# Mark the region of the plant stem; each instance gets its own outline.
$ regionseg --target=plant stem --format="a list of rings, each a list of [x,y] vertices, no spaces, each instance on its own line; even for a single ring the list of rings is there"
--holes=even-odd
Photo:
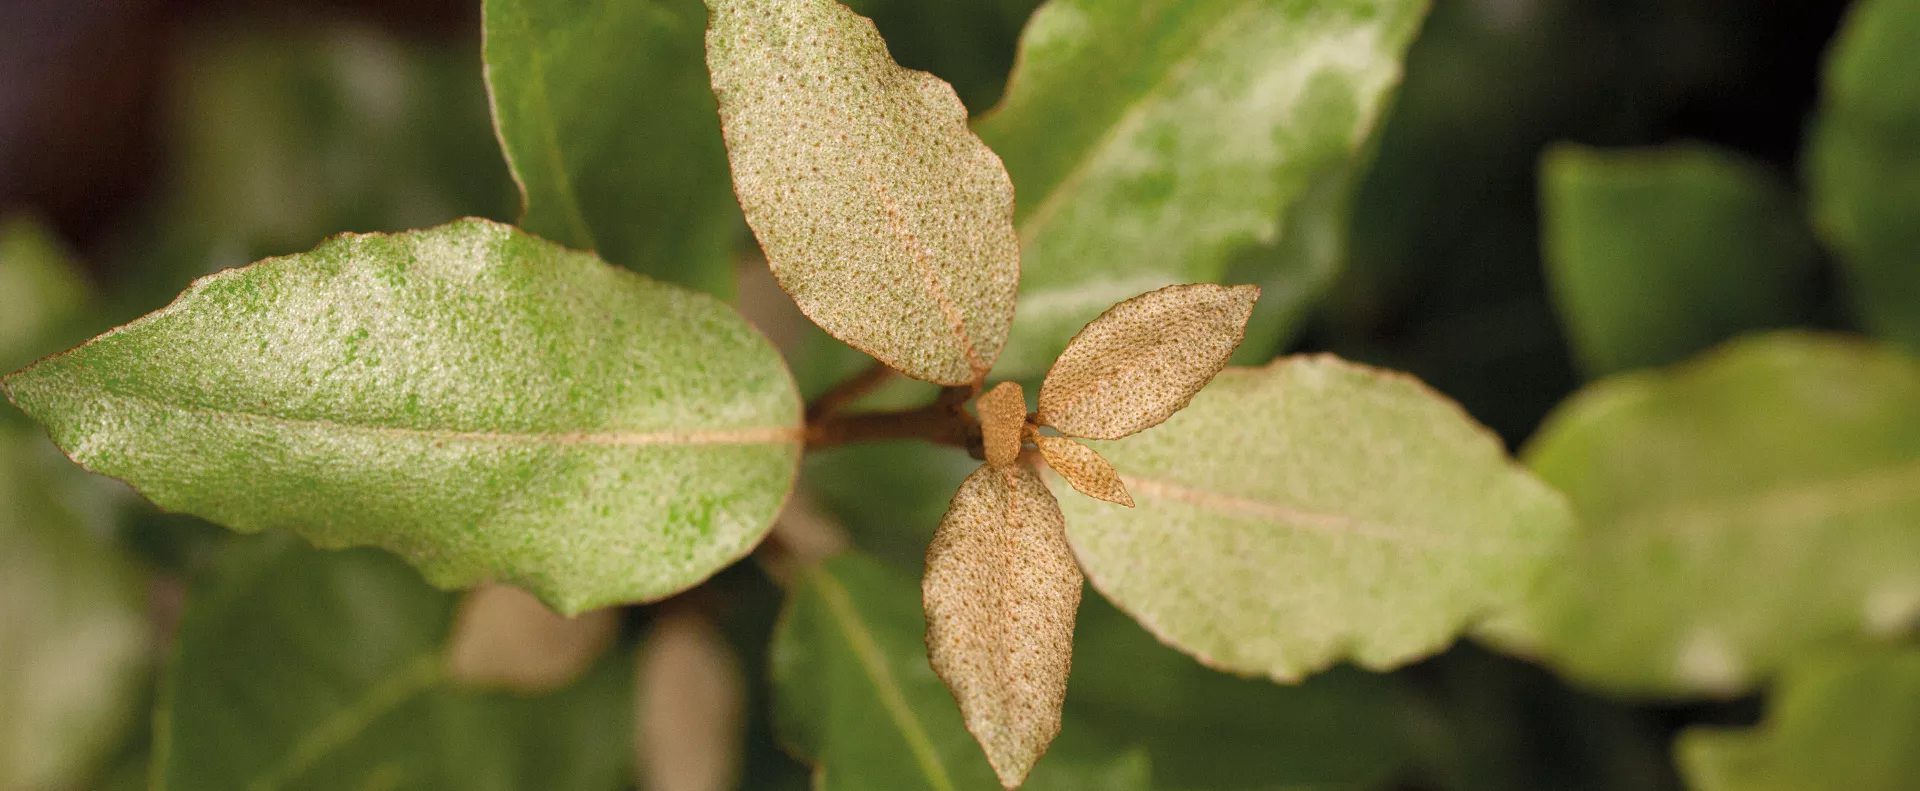
[[[883,363],[875,361],[872,365],[854,376],[836,385],[825,393],[817,397],[805,410],[806,423],[812,424],[837,413],[871,392],[892,378],[895,371]]]
[[[830,412],[807,424],[806,449],[813,450],[852,443],[902,439],[917,439],[964,449],[977,458],[983,458],[980,427],[976,418],[964,410],[963,405],[972,394],[973,387],[949,387],[944,389],[934,403],[918,408],[895,411],[836,414]]]

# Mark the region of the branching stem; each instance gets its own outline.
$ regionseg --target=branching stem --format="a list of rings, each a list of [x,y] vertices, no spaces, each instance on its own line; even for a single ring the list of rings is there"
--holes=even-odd
[[[807,406],[805,413],[806,422],[810,425],[838,413],[887,382],[895,375],[893,369],[876,360],[869,367],[852,377],[836,385]]]
[[[963,408],[976,388],[962,386],[944,388],[934,402],[925,406],[906,410],[842,414],[825,409],[817,420],[813,418],[815,408],[810,408],[805,448],[812,450],[853,443],[903,439],[917,439],[964,449],[977,458],[984,458],[979,421]],[[870,373],[863,374],[835,388],[835,393],[869,377]]]

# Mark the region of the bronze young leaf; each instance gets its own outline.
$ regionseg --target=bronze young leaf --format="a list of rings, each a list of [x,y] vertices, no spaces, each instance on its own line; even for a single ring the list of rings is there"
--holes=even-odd
[[[965,109],[948,84],[928,74],[896,66],[871,22],[832,0],[709,0],[708,64],[719,105],[736,194],[779,282],[804,312],[827,332],[913,377],[953,386],[980,382],[1000,353],[1012,319],[1019,268],[1011,183],[998,157],[969,129]]]
[[[984,456],[990,464],[997,467],[1005,467],[1015,463],[1021,449],[1023,430],[1026,424],[1027,411],[1022,388],[1015,382],[1003,382],[977,399],[976,407],[981,423]]]
[[[955,695],[966,726],[983,748],[1003,787],[1017,788],[1057,734],[1071,661],[1073,631],[1083,577],[1066,543],[1060,507],[1036,473],[1022,464],[1004,466],[984,465],[964,482],[928,548],[923,597],[928,624],[927,649],[934,671]]]
[[[1243,338],[1246,322],[1261,291],[1257,286],[1175,285],[1137,296],[1112,307],[1081,330],[1050,368],[1039,395],[1039,423],[1058,429],[1064,435],[1094,439],[1117,439],[1159,424],[1178,411],[1223,368]]]
[[[1116,470],[1102,457],[1090,448],[1066,437],[1036,435],[1034,439],[1046,463],[1078,491],[1085,495],[1132,508],[1134,502]]]

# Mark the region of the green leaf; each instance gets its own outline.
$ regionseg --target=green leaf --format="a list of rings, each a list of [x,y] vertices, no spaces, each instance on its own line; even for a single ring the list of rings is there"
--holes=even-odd
[[[1822,791],[1829,788],[1856,791],[1899,791],[1920,787],[1920,753],[1912,748],[1920,739],[1920,650],[1908,648],[1852,655],[1827,656],[1796,665],[1782,676],[1763,725],[1749,730],[1694,728],[1682,733],[1676,745],[1677,760],[1693,791]]]
[[[154,791],[249,789],[552,789],[556,791],[617,791],[631,780],[632,652],[614,652],[583,679],[551,696],[536,698],[462,692],[449,685],[444,650],[453,614],[453,596],[428,588],[413,571],[383,553],[364,550],[323,553],[279,533],[230,542],[209,575],[193,584],[158,712],[152,774]]]
[[[4,380],[8,394],[80,464],[128,482],[163,508],[199,515],[242,532],[287,527],[326,547],[375,544],[406,556],[436,584],[451,588],[491,579],[525,587],[563,613],[667,595],[696,583],[748,551],[767,530],[790,488],[799,456],[799,400],[775,350],[731,310],[708,297],[645,279],[498,224],[468,220],[417,233],[339,237],[311,251],[204,278],[167,308]]]
[[[832,0],[709,0],[708,64],[722,119],[736,194],[778,280],[806,315],[830,334],[916,378],[951,385],[975,384],[987,374],[1005,341],[1019,278],[1019,251],[1012,224],[1013,188],[997,156],[966,127],[966,112],[949,85],[930,75],[897,67],[871,23]]]
[[[1734,694],[1819,645],[1907,632],[1920,614],[1920,448],[1920,363],[1894,352],[1851,340],[1797,332],[1740,339],[1678,368],[1618,376],[1590,386],[1557,411],[1525,453],[1531,467],[1570,498],[1581,524],[1574,546],[1531,599],[1488,630],[1513,649],[1543,658],[1569,678],[1613,689],[1664,694]]]
[[[55,496],[61,483],[53,476],[60,457],[40,439],[17,427],[0,427],[0,789],[49,789],[74,787],[96,773],[131,725],[145,689],[150,637],[141,582],[131,565]]]
[[[803,572],[777,628],[771,659],[776,696],[776,721],[784,741],[816,767],[815,791],[990,791],[1001,788],[978,745],[965,728],[953,697],[930,669],[924,641],[925,623],[913,578],[861,555],[843,555]],[[1141,753],[1107,750],[1070,721],[1022,787],[1034,791],[1061,789],[1147,789],[1148,764]]]
[[[1802,313],[1802,297],[1813,280],[1814,249],[1794,195],[1762,166],[1731,153],[1700,145],[1609,151],[1562,144],[1543,155],[1540,171],[1545,268],[1571,342],[1586,370],[1594,375],[1676,362],[1745,330],[1795,323]]]
[[[706,12],[698,0],[488,0],[483,5],[486,70],[496,130],[523,197],[522,228],[575,249],[596,250],[607,261],[722,296],[733,292],[732,248],[740,217],[727,176],[727,161],[702,51]]]
[[[1078,329],[1115,302],[1173,283],[1220,281],[1241,256],[1292,243],[1280,234],[1298,231],[1291,215],[1297,206],[1314,202],[1311,186],[1353,161],[1384,111],[1390,91],[1399,81],[1401,59],[1426,10],[1422,0],[1158,0],[1147,3],[1053,0],[1029,20],[1013,77],[1002,103],[977,124],[981,134],[1003,158],[1018,190],[1017,215],[1023,265],[1019,310],[999,374],[1016,379],[1041,373]],[[1250,279],[1272,289],[1272,299],[1304,301],[1316,296],[1326,275],[1301,258],[1285,258],[1300,271]]]
[[[1913,264],[1920,255],[1920,153],[1920,88],[1908,77],[1920,68],[1920,7],[1905,0],[1863,0],[1854,4],[1831,49],[1824,78],[1822,105],[1805,157],[1814,222],[1823,239],[1840,253],[1853,286],[1851,295],[1866,325],[1913,350],[1920,350],[1920,267]]]
[[[807,453],[803,465],[802,486],[845,527],[862,550],[918,578],[923,570],[927,547],[963,481],[981,465],[959,449],[915,441],[894,441],[840,446]]]
[[[1295,787],[1328,788],[1376,788],[1400,770],[1409,758],[1401,721],[1411,706],[1412,692],[1400,678],[1340,668],[1313,677],[1298,685],[1277,685],[1262,679],[1239,678],[1210,670],[1160,642],[1098,595],[1083,596],[1075,637],[1075,657],[1067,702],[1067,716],[1115,742],[1141,745],[1150,751],[1154,788],[1163,791],[1251,791]]]
[[[1041,0],[997,0],[975,3],[955,3],[950,0],[855,0],[845,3],[854,11],[873,20],[895,58],[905,67],[927,71],[952,84],[959,97],[975,114],[988,108],[1000,97],[1011,69],[1021,28]]]
[[[31,216],[0,217],[0,371],[10,371],[59,348],[48,346],[55,333],[75,319],[87,299],[87,287],[78,272],[74,261],[48,228]]]
[[[1464,626],[1522,596],[1572,527],[1564,500],[1509,460],[1498,440],[1449,401],[1407,376],[1319,356],[1287,358],[1261,369],[1227,369],[1168,422],[1125,440],[1089,443],[1116,467],[1138,507],[1130,509],[1061,491],[1070,542],[1093,586],[1165,642],[1218,669],[1292,682],[1343,659],[1376,670],[1397,666],[1446,646]]]

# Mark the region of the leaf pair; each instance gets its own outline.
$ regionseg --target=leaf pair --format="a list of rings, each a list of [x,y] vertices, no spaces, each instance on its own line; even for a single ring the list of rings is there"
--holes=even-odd
[[[1004,381],[978,401],[986,463],[964,482],[929,546],[923,590],[929,656],[934,669],[953,692],[968,727],[981,744],[1004,787],[1017,787],[1059,731],[1083,577],[1066,539],[1066,524],[1058,503],[1037,472],[1020,462],[1022,441],[1032,439],[1049,465],[1083,493],[1125,505],[1133,504],[1116,472],[1096,452],[1067,438],[1039,434],[1040,424],[1082,437],[1118,438],[1151,427],[1171,416],[1224,367],[1241,338],[1259,288],[1204,285],[1173,286],[1127,300],[1088,325],[1072,342],[1043,383],[1039,409],[1030,420],[1020,385]]]

